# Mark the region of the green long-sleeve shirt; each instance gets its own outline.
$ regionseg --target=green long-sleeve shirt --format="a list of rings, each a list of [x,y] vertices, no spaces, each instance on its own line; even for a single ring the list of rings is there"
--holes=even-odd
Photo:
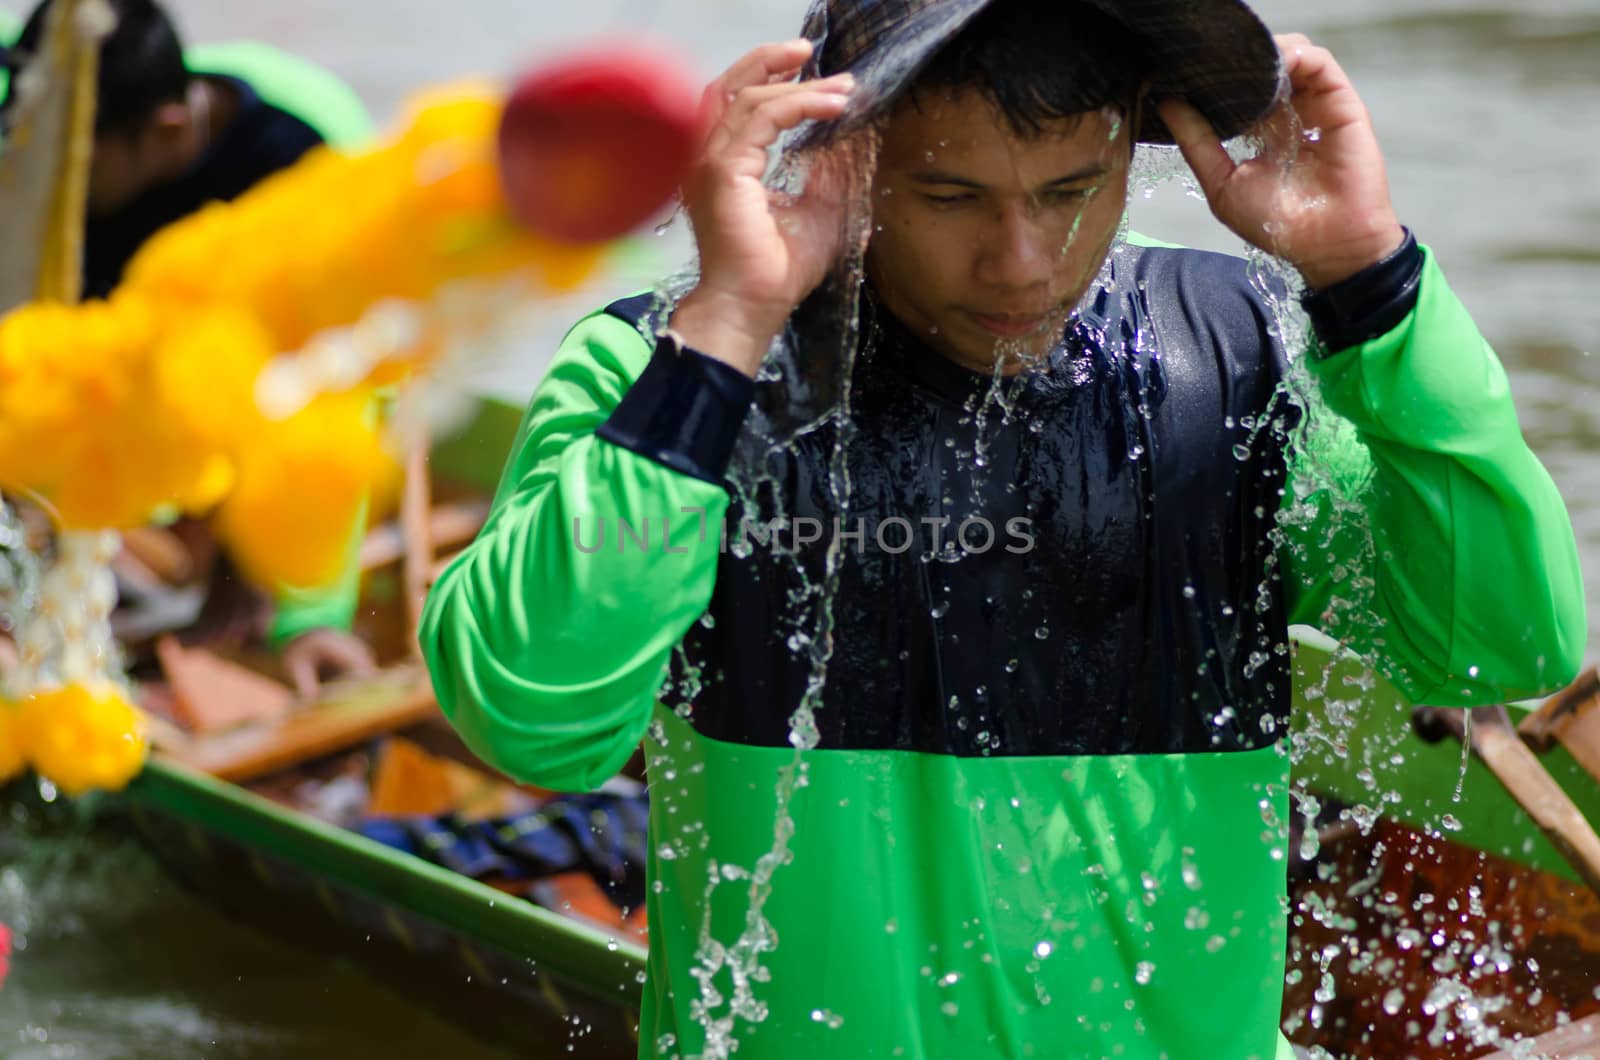
[[[1030,512],[1096,505],[1096,491],[1155,485],[1130,502],[1155,529],[1126,528],[1105,563],[1073,569],[1139,597],[1149,624],[1126,663],[1077,698],[1012,699],[1011,714],[1039,715],[1018,746],[970,745],[966,711],[1036,669],[1070,681],[1077,651],[1119,618],[1052,613],[1050,600],[901,597],[902,583],[882,581],[888,624],[859,623],[875,601],[842,601],[820,747],[798,750],[764,737],[798,705],[780,666],[805,643],[772,646],[769,600],[806,600],[718,539],[731,502],[718,480],[748,394],[698,355],[654,357],[639,328],[614,315],[593,315],[570,334],[533,399],[488,523],[476,543],[445,572],[429,599],[421,636],[443,710],[477,753],[514,776],[557,789],[592,789],[612,775],[646,737],[652,778],[651,947],[640,1054],[698,1056],[711,1032],[739,1038],[739,1056],[1280,1056],[1288,786],[1286,678],[1270,659],[1289,621],[1308,622],[1375,654],[1410,693],[1427,702],[1480,705],[1560,687],[1578,668],[1587,630],[1574,538],[1558,492],[1521,437],[1503,369],[1428,256],[1412,306],[1397,326],[1313,365],[1322,398],[1364,444],[1321,449],[1289,466],[1255,451],[1236,459],[1237,435],[1218,429],[1213,448],[1173,453],[1160,411],[1127,460],[1094,465],[1085,495],[1032,497]],[[1273,351],[1243,271],[1188,251],[1147,251],[1138,266],[1159,356],[1130,360],[1146,398],[1181,411],[1189,388],[1268,413]],[[970,429],[927,378],[881,389],[886,419],[927,415]],[[973,643],[970,631],[1042,607],[1041,653]],[[1215,584],[1147,585],[1119,574],[1192,563],[1208,549],[1223,557]],[[1053,444],[1048,427],[1015,458],[1075,467],[1069,432]],[[793,831],[775,823],[782,772],[799,760],[805,779],[789,807]],[[775,827],[788,839],[767,893],[748,876],[774,848]],[[1344,483],[1371,536],[1342,522],[1333,482]],[[679,644],[719,663],[675,666],[670,693],[662,687]],[[1069,389],[1047,393],[1055,417],[1085,406]],[[905,718],[912,735],[871,736],[880,717]],[[938,564],[908,565],[909,586],[946,577]],[[1275,544],[1219,543],[1206,524]],[[929,715],[949,723],[931,743],[913,731]],[[649,536],[646,548],[607,536],[624,524]],[[965,666],[994,674],[985,687],[954,682]],[[1235,583],[1227,573],[1265,551],[1260,570]],[[1198,671],[1162,675],[1164,650]],[[1283,531],[1257,502],[1282,497]],[[992,558],[996,578],[1029,561]],[[876,410],[873,385],[864,381],[857,401]],[[806,478],[779,476],[779,486],[803,493]],[[928,627],[932,656],[907,632]],[[1366,596],[1364,615],[1338,601]],[[988,617],[956,626],[962,608]]]

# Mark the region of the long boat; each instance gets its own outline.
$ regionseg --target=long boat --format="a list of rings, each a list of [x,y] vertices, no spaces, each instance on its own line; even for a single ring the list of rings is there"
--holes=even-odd
[[[1339,1055],[1483,1056],[1512,1035],[1540,1039],[1560,1057],[1600,1042],[1600,900],[1569,844],[1513,795],[1504,766],[1492,769],[1480,735],[1431,732],[1400,694],[1312,630],[1295,630],[1295,782],[1305,814],[1291,841],[1293,931],[1287,1013],[1292,1038]],[[521,1054],[571,1045],[575,1056],[634,1055],[645,950],[635,939],[540,906],[308,816],[176,757],[157,755],[141,778],[114,802],[176,876],[258,924],[313,934],[488,1041]],[[1452,978],[1418,962],[1449,952],[1493,922],[1522,937],[1507,946],[1546,937],[1543,953],[1564,953],[1572,971],[1560,984],[1534,975],[1482,981],[1516,1001],[1495,1039],[1464,1026],[1429,1035],[1440,1007],[1439,983]],[[483,493],[493,488],[517,428],[522,409],[484,398],[470,426],[432,449],[434,476]],[[1559,743],[1536,760],[1584,818],[1600,822],[1600,781]],[[1457,887],[1463,912],[1451,920],[1450,938],[1398,894],[1376,915],[1369,876],[1387,888],[1424,887],[1454,908]],[[1324,996],[1330,946],[1390,961],[1386,979],[1351,975],[1335,999]],[[397,713],[395,731],[438,725],[436,706],[424,699]],[[1537,704],[1510,707],[1512,724],[1525,722]]]

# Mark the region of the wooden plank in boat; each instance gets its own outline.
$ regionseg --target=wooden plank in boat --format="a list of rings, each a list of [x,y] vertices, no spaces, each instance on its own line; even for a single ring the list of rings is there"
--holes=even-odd
[[[209,736],[195,737],[161,749],[166,756],[182,764],[232,783],[244,783],[291,767],[295,764],[353,747],[371,739],[421,722],[436,715],[439,709],[425,675],[417,668],[402,667],[372,679],[331,687],[323,701],[294,712],[279,722],[249,725]]]
[[[289,688],[246,667],[228,661],[204,648],[186,648],[172,635],[158,641],[157,654],[173,694],[172,703],[178,718],[190,732],[204,737],[250,723],[277,723],[289,715],[295,697]]]

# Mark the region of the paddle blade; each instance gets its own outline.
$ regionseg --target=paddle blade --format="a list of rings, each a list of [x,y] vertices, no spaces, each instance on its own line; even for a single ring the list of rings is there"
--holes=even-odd
[[[526,75],[517,85],[506,106],[499,133],[500,174],[510,205],[521,222],[537,235],[565,243],[596,243],[618,238],[659,215],[675,195],[700,143],[700,91],[692,74],[666,54],[634,47],[592,51],[544,66]]]

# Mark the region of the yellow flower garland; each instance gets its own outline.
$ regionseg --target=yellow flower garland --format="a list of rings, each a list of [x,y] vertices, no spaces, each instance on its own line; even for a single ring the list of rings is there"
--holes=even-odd
[[[0,699],[0,787],[22,774],[28,764],[23,744],[18,711],[4,699]]]
[[[90,791],[120,791],[141,771],[149,750],[141,713],[115,688],[107,685],[93,688],[69,686],[30,695],[13,714],[12,725],[17,747],[26,750],[26,759],[40,776],[49,780],[68,796],[78,796]]]
[[[124,283],[109,300],[72,307],[37,303],[0,318],[0,488],[42,500],[66,531],[129,528],[171,509],[214,516],[218,531],[246,575],[265,587],[324,584],[339,571],[353,523],[374,482],[391,466],[371,414],[378,389],[401,382],[450,343],[459,321],[445,306],[454,290],[527,274],[529,294],[581,284],[599,263],[599,248],[559,246],[533,237],[515,224],[500,189],[495,142],[502,102],[490,90],[457,88],[419,100],[400,135],[368,152],[349,156],[324,147],[231,204],[216,204],[158,234],[130,263]],[[148,752],[142,716],[112,683],[85,678],[81,666],[64,668],[60,684],[28,691],[19,707],[0,706],[0,782],[31,766],[69,795],[124,786],[138,773]],[[267,371],[285,367],[302,385],[292,414],[273,418],[259,404]],[[82,659],[84,631],[68,625],[61,634]],[[396,302],[408,306],[405,314],[382,314]]]
[[[502,104],[487,91],[456,90],[421,101],[401,136],[364,154],[345,155],[324,147],[231,204],[214,205],[158,234],[130,264],[125,281],[110,300],[73,307],[34,304],[0,319],[0,487],[44,498],[65,528],[120,528],[141,525],[163,508],[205,513],[223,504],[222,532],[249,574],[264,584],[314,584],[338,568],[349,527],[383,462],[366,399],[425,360],[449,338],[425,327],[355,379],[341,381],[346,396],[313,403],[286,421],[269,421],[256,404],[257,378],[274,357],[308,347],[332,330],[355,326],[377,306],[398,300],[418,307],[426,325],[430,303],[455,284],[528,273],[536,289],[570,288],[592,273],[599,251],[544,242],[517,227],[503,198],[495,163],[495,134]]]

